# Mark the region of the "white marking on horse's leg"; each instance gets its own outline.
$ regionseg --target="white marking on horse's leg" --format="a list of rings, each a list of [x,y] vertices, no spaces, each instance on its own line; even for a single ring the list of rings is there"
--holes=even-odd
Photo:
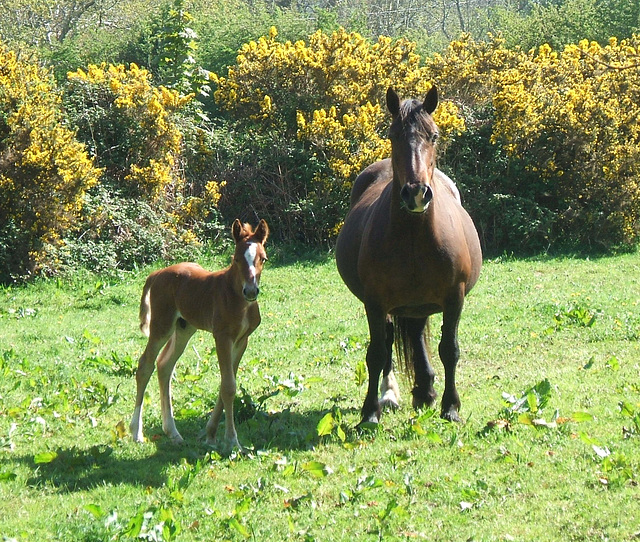
[[[163,342],[149,340],[145,349],[139,360],[136,375],[136,397],[134,411],[130,425],[130,430],[133,440],[137,442],[144,442],[142,417],[144,394],[147,386],[154,369],[155,360]]]
[[[385,377],[383,377],[381,385],[381,398],[379,402],[381,407],[388,407],[394,409],[399,408],[400,398],[400,391],[393,370]]]
[[[140,443],[144,441],[144,438],[142,428],[142,405],[135,407],[130,425],[130,430],[133,440]]]

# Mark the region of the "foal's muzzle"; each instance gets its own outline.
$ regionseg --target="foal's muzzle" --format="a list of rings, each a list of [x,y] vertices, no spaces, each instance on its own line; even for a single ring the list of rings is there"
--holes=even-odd
[[[244,297],[246,301],[251,302],[256,301],[260,291],[259,287],[256,285],[244,285],[242,292]]]
[[[400,193],[402,201],[406,209],[410,212],[417,213],[421,213],[425,211],[429,203],[433,197],[431,186],[418,183],[406,183],[402,188]]]

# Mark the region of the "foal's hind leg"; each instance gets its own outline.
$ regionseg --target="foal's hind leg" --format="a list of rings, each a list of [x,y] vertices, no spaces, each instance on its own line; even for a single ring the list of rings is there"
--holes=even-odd
[[[412,404],[414,408],[419,408],[423,406],[431,406],[434,402],[437,395],[434,388],[435,373],[429,361],[424,332],[427,322],[427,318],[414,319],[408,317],[405,321],[407,332],[407,339],[411,342],[412,360],[414,369],[415,385],[412,391],[413,400]]]
[[[463,305],[464,295],[461,287],[460,291],[447,302],[444,309],[443,314],[442,337],[439,346],[439,353],[445,369],[445,388],[442,399],[441,412],[441,417],[448,420],[459,422],[460,420],[459,414],[460,402],[459,396],[456,387],[455,376],[457,363],[459,358],[459,349],[457,336],[459,321]]]
[[[148,341],[144,351],[139,359],[138,366],[136,373],[136,386],[137,390],[134,411],[130,425],[130,430],[133,440],[137,442],[144,442],[142,416],[144,394],[149,381],[154,369],[155,361],[161,349],[167,341],[167,337],[156,338],[152,336]]]
[[[386,338],[387,360],[383,371],[383,375],[380,392],[381,397],[379,401],[381,408],[390,408],[395,409],[399,408],[400,396],[400,392],[398,384],[393,371],[393,363],[392,356],[394,337],[394,327],[393,322],[390,317],[387,317],[386,330]]]
[[[176,363],[182,354],[188,342],[195,332],[196,328],[191,326],[182,319],[179,319],[173,334],[157,361],[162,417],[163,430],[168,437],[176,444],[181,444],[183,440],[175,425],[175,420],[173,415],[171,389],[171,381]]]

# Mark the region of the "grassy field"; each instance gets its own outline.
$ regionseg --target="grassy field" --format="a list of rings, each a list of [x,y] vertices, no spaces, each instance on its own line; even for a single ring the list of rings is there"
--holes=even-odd
[[[134,444],[126,433],[134,401],[133,373],[144,344],[137,320],[139,295],[148,269],[109,280],[86,276],[0,290],[0,533],[4,540],[299,540],[303,541],[406,540],[455,541],[603,540],[624,541],[640,537],[640,254],[601,259],[500,259],[485,262],[481,279],[468,298],[460,328],[461,357],[458,383],[464,424],[440,421],[436,410],[412,411],[407,393],[400,411],[385,413],[379,430],[363,434],[353,431],[365,393],[362,371],[368,337],[363,309],[340,282],[332,258],[286,264],[273,257],[263,273],[261,300],[263,323],[251,338],[239,371],[238,428],[240,441],[254,450],[250,455],[223,458],[203,446],[200,434],[217,394],[218,374],[211,336],[196,335],[177,368],[174,385],[177,425],[188,445],[174,448],[162,435],[157,385],[152,379],[145,411],[145,444]],[[435,357],[436,389],[442,391],[442,364]],[[432,318],[433,351],[438,338],[439,318]],[[224,261],[214,259],[200,263],[218,268]]]

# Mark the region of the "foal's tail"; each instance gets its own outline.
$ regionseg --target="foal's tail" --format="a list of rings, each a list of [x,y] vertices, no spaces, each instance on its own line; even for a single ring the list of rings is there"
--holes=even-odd
[[[398,364],[409,378],[413,381],[415,378],[414,355],[414,348],[409,333],[409,325],[410,319],[402,317],[393,317],[394,340]],[[428,358],[430,357],[429,346],[431,336],[429,318],[427,318],[424,334],[424,340]]]
[[[148,279],[145,284],[142,294],[139,313],[140,327],[143,334],[148,338],[150,334],[151,311],[150,300],[151,292],[150,292],[152,281]]]

